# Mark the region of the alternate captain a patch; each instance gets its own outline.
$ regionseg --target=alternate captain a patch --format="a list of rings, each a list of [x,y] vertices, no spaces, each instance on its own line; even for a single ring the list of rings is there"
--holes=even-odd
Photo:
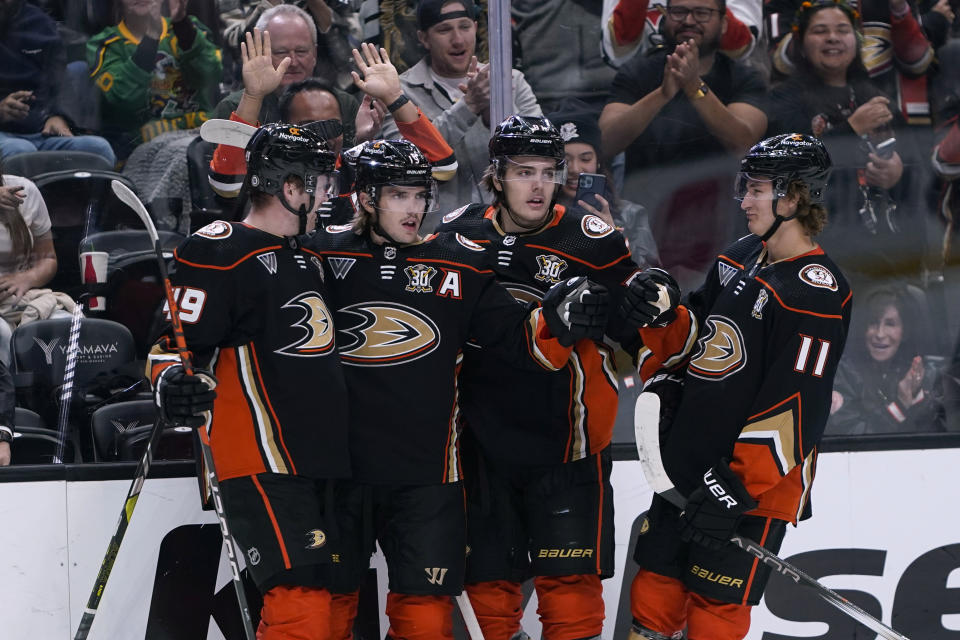
[[[817,264],[810,264],[799,271],[799,277],[802,281],[814,287],[827,289],[831,291],[838,291],[838,285],[837,281],[833,274],[824,266]]]

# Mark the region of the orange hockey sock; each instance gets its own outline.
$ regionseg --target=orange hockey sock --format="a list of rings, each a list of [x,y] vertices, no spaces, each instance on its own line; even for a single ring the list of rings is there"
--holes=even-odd
[[[631,583],[631,612],[635,621],[644,627],[668,637],[685,628],[687,623],[686,615],[689,593],[679,580],[641,569]]]
[[[520,583],[505,580],[474,583],[466,585],[466,590],[482,630],[485,640],[509,640],[519,630],[522,616],[522,601],[523,597]]]
[[[450,596],[436,596],[397,594],[392,592],[387,594],[386,612],[390,622],[388,637],[400,640],[453,640],[452,608],[453,604]]]
[[[356,618],[359,601],[359,592],[348,594],[332,594],[331,604],[330,635],[330,640],[352,640],[353,627]]]
[[[329,623],[331,611],[331,594],[323,589],[300,587],[277,586],[272,588],[265,594],[261,615],[261,621],[257,631],[257,640],[329,640]]]
[[[546,640],[574,640],[596,636],[602,633],[604,614],[601,580],[597,574],[587,575],[553,576],[539,576],[534,578],[534,583],[538,597],[538,611],[543,627],[543,635]]]

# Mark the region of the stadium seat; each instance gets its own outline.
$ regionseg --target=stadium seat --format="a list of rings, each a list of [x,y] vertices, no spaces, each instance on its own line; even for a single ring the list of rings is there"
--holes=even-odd
[[[137,356],[143,358],[156,337],[152,333],[158,310],[164,298],[164,292],[153,247],[146,231],[123,230],[95,233],[81,240],[79,251],[104,251],[108,253],[106,311],[102,317],[118,322],[129,328],[134,338]],[[169,231],[158,231],[165,257],[172,258],[172,251],[185,239],[182,235]]]
[[[92,414],[91,423],[95,445],[94,449],[95,459],[99,461],[110,461],[137,460],[142,456],[144,448],[157,419],[157,407],[151,399],[116,403],[99,408]],[[153,459],[193,459],[193,429],[186,427],[164,426],[153,455]]]
[[[121,324],[104,319],[86,318],[81,321],[70,409],[70,433],[78,437],[78,442],[85,452],[91,446],[87,434],[80,432],[80,425],[86,425],[89,412],[99,404],[103,404],[131,393],[146,382],[142,374],[142,364],[137,364],[133,338],[129,330]],[[18,404],[39,414],[47,424],[57,424],[59,418],[60,398],[67,358],[70,318],[57,318],[32,322],[15,328],[11,341],[12,361],[11,370],[18,393]]]
[[[37,413],[18,406],[15,410],[15,437],[11,450],[11,465],[48,464],[52,463],[56,454],[58,438],[58,431],[47,428],[43,420]],[[64,462],[81,462],[79,451],[74,440],[68,433],[63,452]]]
[[[67,171],[113,171],[114,167],[103,157],[97,154],[79,151],[37,151],[18,154],[4,159],[3,167],[4,173],[28,178],[32,180],[44,174]]]
[[[143,230],[142,223],[135,213],[115,196],[110,185],[111,181],[117,179],[132,189],[132,183],[120,174],[106,170],[77,170],[69,169],[38,174],[31,177],[43,196],[51,218],[54,246],[58,261],[58,272],[48,286],[53,289],[66,292],[76,297],[82,292],[81,285],[78,246],[82,238],[96,232],[109,230],[126,229]]]

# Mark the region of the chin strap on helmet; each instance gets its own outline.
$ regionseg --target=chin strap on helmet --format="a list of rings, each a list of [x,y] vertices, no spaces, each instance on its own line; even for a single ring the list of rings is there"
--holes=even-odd
[[[779,228],[782,223],[796,218],[798,214],[796,212],[789,216],[781,216],[777,211],[778,206],[780,199],[786,195],[786,186],[785,181],[781,178],[776,178],[773,187],[774,193],[774,197],[772,201],[772,208],[774,220],[766,232],[759,238],[764,242],[769,240]]]
[[[278,194],[278,198],[283,206],[289,211],[298,217],[299,221],[298,234],[303,235],[306,231],[306,227],[309,214],[313,211],[316,198],[314,194],[310,195],[309,203],[305,205],[301,204],[298,209],[294,209],[287,200],[285,195],[282,191]]]

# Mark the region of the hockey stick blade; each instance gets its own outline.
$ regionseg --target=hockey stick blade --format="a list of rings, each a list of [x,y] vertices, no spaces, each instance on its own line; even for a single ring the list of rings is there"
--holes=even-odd
[[[159,242],[159,236],[154,223],[150,215],[145,206],[136,194],[128,187],[123,183],[118,180],[111,180],[111,188],[114,193],[119,199],[136,213],[145,227],[150,237],[151,243],[155,243]]]
[[[637,398],[634,417],[636,442],[639,460],[645,477],[655,492],[681,510],[685,507],[686,499],[674,486],[663,466],[659,442],[660,399],[655,393],[644,392]],[[823,599],[887,640],[909,640],[907,637],[888,626],[845,598],[752,540],[735,534],[730,541],[748,554],[753,555],[775,572],[801,585],[812,589]]]
[[[200,134],[203,140],[216,144],[244,148],[258,128],[244,123],[225,119],[211,119],[203,123],[200,128]]]

